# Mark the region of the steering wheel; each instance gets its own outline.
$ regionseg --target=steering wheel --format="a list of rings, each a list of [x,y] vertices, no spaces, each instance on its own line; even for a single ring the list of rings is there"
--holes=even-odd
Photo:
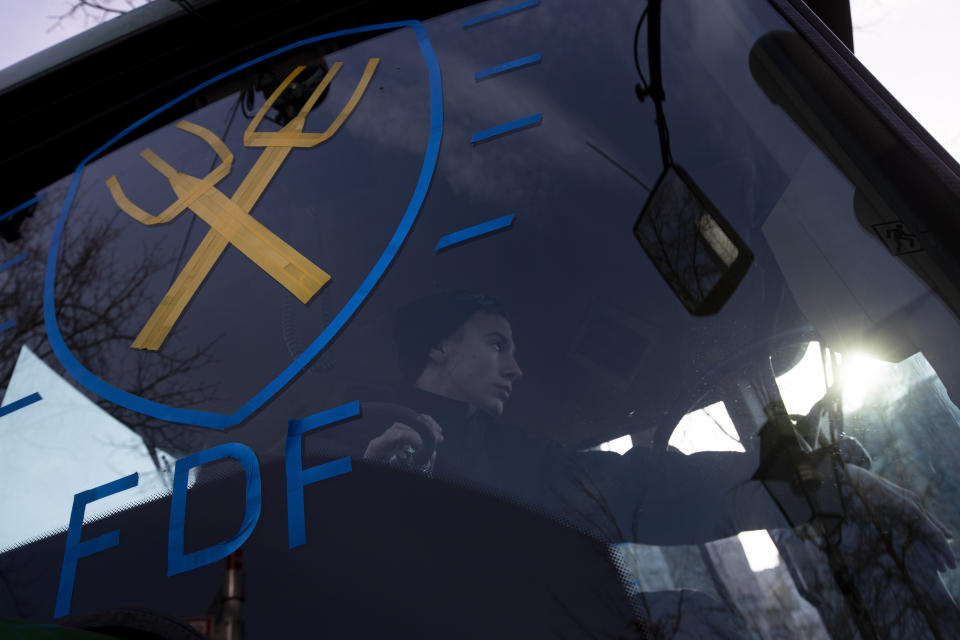
[[[767,358],[772,354],[791,344],[816,340],[820,337],[811,325],[807,324],[778,332],[752,343],[728,356],[704,372],[688,393],[677,397],[669,408],[666,420],[656,428],[653,438],[653,450],[658,451],[667,451],[669,440],[681,417],[692,408],[700,408],[711,391],[718,386],[718,382],[723,380],[740,371],[745,367],[756,362],[758,358]]]

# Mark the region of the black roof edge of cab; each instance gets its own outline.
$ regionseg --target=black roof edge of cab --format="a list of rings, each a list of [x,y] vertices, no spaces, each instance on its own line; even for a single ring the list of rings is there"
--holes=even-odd
[[[0,88],[0,97],[7,133],[0,159],[3,188],[0,192],[0,213],[29,199],[38,190],[72,172],[79,162],[111,137],[147,113],[220,72],[295,40],[362,24],[415,18],[426,19],[473,3],[468,0],[411,0],[401,3],[384,0],[348,0],[321,4],[313,0],[192,0],[189,10],[171,0],[160,0],[100,25],[57,46],[61,60],[49,55],[50,65],[43,67],[44,55],[28,61],[32,74],[17,81],[0,70],[0,83],[9,78],[16,81]],[[768,0],[839,76],[913,153],[918,161],[960,202],[960,166],[855,58],[837,36],[800,0]],[[946,205],[931,213],[934,225],[955,259],[960,256],[960,220]],[[197,107],[192,101],[137,131],[141,135]],[[336,43],[338,48],[367,37],[362,35]],[[943,234],[955,229],[954,242]],[[63,55],[76,46],[76,56]]]
[[[0,191],[0,213],[30,199],[36,191],[71,173],[83,159],[134,121],[211,77],[279,47],[312,36],[364,24],[429,18],[473,3],[465,0],[412,0],[402,3],[379,0],[348,0],[320,3],[315,0],[196,0],[188,4],[159,0],[106,22],[0,72],[0,99],[7,133],[0,158],[0,171],[3,187]],[[179,113],[175,108],[136,132],[141,135],[199,106],[188,100]],[[375,32],[338,39],[335,49],[379,34]]]
[[[852,16],[849,0],[806,0],[806,5],[837,37],[849,50],[854,51]]]
[[[909,147],[920,155],[929,155],[929,166],[939,177],[948,178],[956,183],[960,193],[960,163],[949,154],[873,75],[843,42],[802,0],[768,0],[815,49],[844,81],[855,91],[880,118],[886,121]]]
[[[912,221],[934,236],[937,247],[932,247],[935,260],[949,273],[960,278],[960,165],[889,92],[802,0],[768,0],[780,13],[803,39],[807,41],[840,81],[848,87],[874,116],[901,142],[912,157],[878,159],[889,182],[905,201],[915,203],[917,220]],[[859,123],[850,123],[852,129],[856,129]]]

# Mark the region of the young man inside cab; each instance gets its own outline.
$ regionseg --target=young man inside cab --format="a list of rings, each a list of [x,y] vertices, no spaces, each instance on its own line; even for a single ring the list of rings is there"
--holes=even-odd
[[[803,523],[814,516],[810,505],[843,492],[848,499],[855,493],[875,511],[910,525],[931,552],[939,567],[955,566],[954,556],[945,538],[950,534],[905,490],[860,467],[844,463],[842,486],[837,488],[829,462],[806,472],[820,477],[821,496],[803,495],[797,483],[755,481],[756,459],[741,453],[707,452],[685,455],[676,450],[656,452],[647,447],[635,447],[622,456],[612,452],[577,452],[551,441],[532,437],[521,429],[498,421],[522,377],[509,314],[495,299],[482,294],[462,291],[436,294],[410,303],[399,310],[394,332],[403,373],[412,384],[402,395],[401,404],[413,411],[406,418],[391,421],[362,447],[364,459],[411,467],[416,452],[425,446],[433,450],[428,462],[419,468],[437,477],[489,490],[553,514],[611,542],[633,541],[654,544],[693,544],[735,535],[740,531],[782,527]]]

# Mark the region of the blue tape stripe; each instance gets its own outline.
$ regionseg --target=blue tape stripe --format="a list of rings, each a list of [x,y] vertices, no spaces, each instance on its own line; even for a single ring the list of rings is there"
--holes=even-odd
[[[297,435],[302,434],[308,431],[349,418],[359,416],[360,414],[360,408],[358,400],[302,418],[289,420],[289,430],[290,434]]]
[[[530,1],[520,3],[467,20],[462,23],[463,28],[471,27],[478,24],[533,7],[539,4],[539,0],[528,0]]]
[[[35,392],[35,393],[29,395],[0,408],[0,418],[1,418],[38,401],[43,400],[40,394]]]
[[[58,618],[67,615],[70,611],[78,560],[113,547],[119,544],[119,530],[114,530],[81,542],[83,520],[86,506],[95,501],[131,488],[138,485],[139,477],[137,472],[127,476],[98,487],[78,493],[74,497],[67,534],[55,607],[54,617]]]
[[[541,61],[542,55],[538,53],[498,65],[476,72],[475,77],[476,81],[495,75],[531,65]]]
[[[26,259],[28,254],[24,253],[0,265],[0,272],[1,272],[18,264]]]
[[[0,215],[0,221],[4,220],[13,215],[40,201],[45,197],[46,193],[40,193],[33,198],[1,214]]]
[[[351,472],[352,468],[350,457],[345,457],[306,469],[302,468],[302,436],[307,432],[342,420],[360,415],[360,406],[358,400],[300,419],[290,420],[285,447],[285,463],[287,488],[288,536],[289,549],[306,544],[304,489],[306,485]]]
[[[539,123],[542,119],[542,114],[538,113],[533,115],[500,125],[474,134],[471,138],[471,143],[476,143],[505,134]]]
[[[16,320],[8,320],[0,325],[0,332],[8,330],[16,326]]]
[[[510,227],[514,220],[515,214],[508,215],[481,223],[444,236],[440,239],[434,250],[438,251],[466,241],[475,238],[492,233],[498,230]]]
[[[227,443],[188,456],[176,461],[169,519],[167,575],[171,576],[199,568],[226,557],[241,547],[254,530],[261,514],[262,502],[262,487],[259,461],[254,451],[242,443]],[[184,537],[189,473],[192,468],[230,457],[241,464],[244,470],[245,482],[245,504],[244,517],[239,529],[232,538],[193,552],[185,552]]]
[[[435,172],[443,130],[442,85],[440,67],[426,30],[420,21],[410,20],[346,29],[306,39],[273,51],[216,76],[179,96],[126,128],[79,163],[72,179],[49,247],[44,282],[44,321],[49,341],[56,356],[77,382],[104,399],[137,412],[169,422],[194,425],[219,430],[240,424],[261,407],[321,353],[346,324],[373,290],[403,245],[418,215]],[[174,407],[140,397],[113,386],[86,369],[69,349],[62,336],[56,318],[54,284],[60,244],[68,213],[76,195],[85,166],[142,124],[214,83],[269,58],[306,45],[341,36],[365,32],[411,27],[426,63],[430,90],[430,132],[420,173],[411,199],[392,237],[381,255],[358,289],[317,338],[289,365],[260,391],[231,415]]]

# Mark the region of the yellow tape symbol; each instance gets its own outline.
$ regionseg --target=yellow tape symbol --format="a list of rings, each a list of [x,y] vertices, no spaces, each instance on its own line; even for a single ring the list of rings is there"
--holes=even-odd
[[[233,155],[223,141],[207,128],[185,121],[178,122],[177,127],[202,139],[212,147],[222,162],[202,179],[176,170],[148,148],[139,154],[170,183],[177,197],[176,201],[158,215],[151,215],[128,199],[114,175],[105,182],[117,205],[132,218],[145,225],[165,224],[189,208],[211,227],[132,344],[131,348],[153,350],[159,349],[185,308],[229,243],[233,245],[305,304],[329,281],[330,276],[252,217],[250,212],[293,148],[310,148],[330,139],[340,128],[360,101],[381,59],[371,57],[350,99],[324,133],[304,133],[305,118],[342,66],[342,62],[335,62],[311,94],[297,115],[278,132],[257,132],[257,127],[274,103],[305,67],[299,66],[290,73],[259,110],[244,132],[244,146],[265,148],[232,197],[227,197],[214,186],[232,171]]]

